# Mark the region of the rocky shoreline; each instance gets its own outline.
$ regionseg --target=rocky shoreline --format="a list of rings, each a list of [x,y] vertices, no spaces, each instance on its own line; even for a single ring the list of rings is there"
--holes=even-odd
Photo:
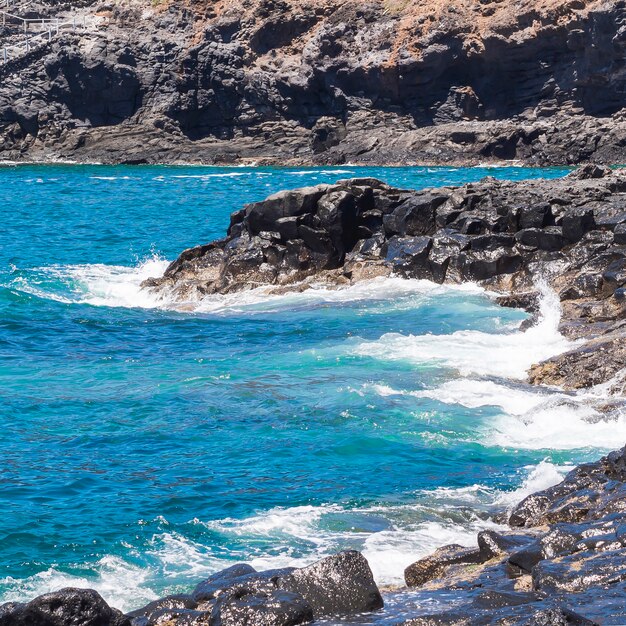
[[[569,626],[620,625],[626,620],[626,447],[595,462],[579,466],[553,487],[526,497],[508,516],[509,531],[480,531],[475,548],[448,544],[405,569],[406,590],[397,590],[394,597],[408,596],[414,608],[404,609],[404,614],[384,613],[385,594],[379,592],[366,559],[357,551],[345,551],[303,568],[288,568],[258,572],[247,564],[236,564],[203,580],[190,593],[164,597],[126,615],[108,606],[96,590],[68,588],[41,596],[27,603],[10,603],[0,606],[0,626],[292,626],[310,623],[335,624],[402,624],[406,626],[519,626]]]
[[[181,306],[204,296],[262,287],[268,294],[323,285],[333,288],[374,277],[394,274],[440,282],[476,281],[497,292],[500,304],[537,311],[539,280],[557,292],[562,308],[561,333],[578,342],[572,350],[533,366],[529,374],[530,383],[556,385],[569,390],[594,388],[604,419],[616,419],[623,406],[626,338],[626,171],[587,165],[562,179],[506,182],[488,178],[476,184],[415,191],[395,189],[374,179],[356,179],[276,194],[233,213],[226,238],[182,252],[161,277],[147,281],[143,287],[178,300]],[[407,590],[394,592],[396,598],[407,593],[415,608],[400,615],[387,612],[366,560],[357,552],[346,551],[304,568],[257,572],[245,564],[236,565],[201,582],[191,594],[166,597],[125,616],[109,607],[95,591],[69,589],[39,597],[27,604],[10,603],[0,607],[0,626],[154,626],[158,625],[283,626],[314,622],[333,624],[409,624],[413,626],[500,624],[558,625],[623,624],[626,620],[626,447],[594,463],[578,466],[560,484],[526,498],[507,515],[508,530],[480,532],[476,548],[446,546],[406,568]]]

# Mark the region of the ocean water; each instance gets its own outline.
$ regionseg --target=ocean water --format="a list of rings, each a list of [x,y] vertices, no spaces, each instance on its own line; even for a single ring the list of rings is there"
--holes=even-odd
[[[559,302],[545,289],[540,323],[522,333],[523,312],[496,307],[490,295],[474,285],[453,288],[395,278],[376,280],[336,291],[317,289],[285,296],[268,296],[261,291],[205,299],[186,312],[139,289],[142,279],[160,274],[182,249],[224,235],[230,212],[278,190],[357,176],[373,176],[406,188],[464,183],[488,175],[511,179],[564,176],[564,169],[486,168],[390,168],[280,169],[173,167],[23,166],[0,168],[0,432],[0,601],[21,600],[68,585],[96,587],[112,605],[127,611],[166,593],[190,590],[203,576],[241,560],[260,568],[305,564],[346,547],[364,551],[381,586],[400,585],[405,566],[442,544],[454,541],[471,545],[478,529],[497,526],[491,515],[512,505],[528,493],[555,483],[573,463],[595,457],[626,439],[626,419],[606,423],[581,397],[524,385],[524,371],[535,361],[567,349],[570,343],[558,334]]]

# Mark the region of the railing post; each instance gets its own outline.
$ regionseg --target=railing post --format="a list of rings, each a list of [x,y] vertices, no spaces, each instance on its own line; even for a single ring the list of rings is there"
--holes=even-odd
[[[76,29],[76,18],[74,15],[73,20],[73,31],[77,30]]]
[[[52,30],[51,26],[48,30],[48,41],[50,42],[52,38]]]
[[[8,63],[7,62],[7,49],[5,45],[3,49],[3,54],[4,64]]]
[[[59,32],[59,18],[56,18],[56,34],[60,33]]]

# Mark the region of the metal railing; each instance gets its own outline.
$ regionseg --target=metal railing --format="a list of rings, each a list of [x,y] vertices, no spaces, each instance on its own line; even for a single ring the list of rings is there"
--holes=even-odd
[[[0,9],[0,14],[3,27],[8,23],[17,24],[21,28],[24,40],[10,45],[4,45],[0,54],[0,58],[5,65],[17,55],[10,53],[17,53],[18,57],[22,53],[29,53],[32,49],[51,41],[54,35],[58,35],[61,29],[70,29],[75,32],[78,28],[87,29],[86,16],[83,15],[81,20],[74,16],[69,20],[63,21],[59,18],[24,18]],[[3,0],[8,5],[12,0]]]

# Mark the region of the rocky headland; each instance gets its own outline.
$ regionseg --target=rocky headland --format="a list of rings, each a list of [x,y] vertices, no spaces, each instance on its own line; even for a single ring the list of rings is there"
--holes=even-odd
[[[249,0],[205,2],[200,0],[84,0],[74,3],[43,0],[25,3],[14,0],[9,13],[30,19],[59,17],[80,26],[38,35],[37,24],[31,22],[32,42],[27,51],[14,47],[24,44],[23,23],[11,16],[0,28],[0,47],[8,46],[7,62],[0,64],[0,160],[123,163],[263,163],[284,164],[390,163],[473,164],[514,159],[536,165],[622,162],[626,143],[626,74],[623,67],[626,44],[626,8],[621,0],[491,0],[418,3],[404,0]]]
[[[535,384],[555,385],[570,390],[607,384],[607,394],[622,394],[624,382],[621,374],[626,365],[626,170],[587,165],[560,179],[506,182],[488,178],[472,185],[415,191],[396,189],[374,179],[350,179],[333,184],[281,192],[233,213],[226,238],[186,250],[167,269],[162,277],[145,281],[144,287],[178,302],[181,307],[207,295],[264,287],[268,293],[307,289],[313,284],[335,287],[378,276],[396,275],[445,283],[477,282],[498,293],[501,305],[522,307],[537,314],[542,283],[558,294],[562,311],[559,332],[577,342],[575,349],[533,366],[528,379]]]

